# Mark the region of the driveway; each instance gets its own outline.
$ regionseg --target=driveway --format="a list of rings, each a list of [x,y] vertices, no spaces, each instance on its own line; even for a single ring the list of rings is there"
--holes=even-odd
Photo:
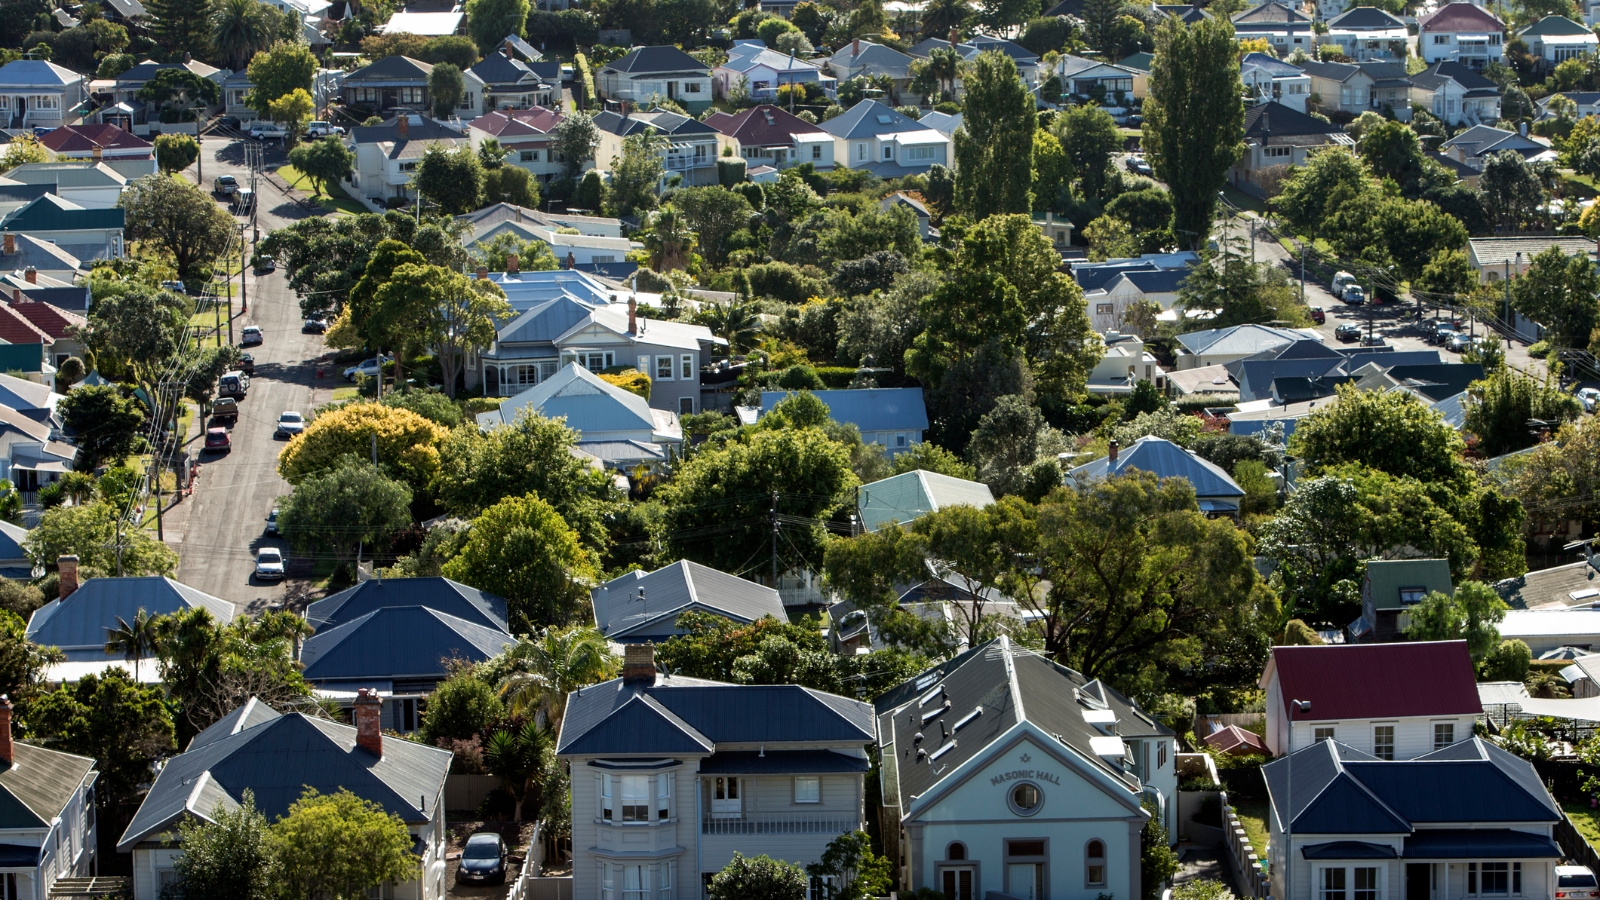
[[[303,599],[311,562],[290,557],[290,578],[279,584],[259,582],[253,577],[255,551],[262,546],[278,546],[290,553],[282,540],[265,535],[264,521],[278,497],[289,493],[289,486],[276,473],[276,459],[285,442],[274,438],[277,417],[286,409],[307,413],[328,400],[335,381],[324,378],[319,389],[314,365],[325,349],[321,335],[302,335],[298,300],[281,271],[263,275],[247,274],[249,311],[235,311],[234,339],[246,323],[261,326],[266,342],[249,350],[256,360],[255,374],[231,434],[232,450],[225,454],[203,453],[193,495],[183,502],[182,534],[168,533],[168,541],[180,555],[178,581],[253,610]],[[205,183],[221,174],[231,174],[248,184],[242,141],[208,135],[202,146]],[[308,214],[276,187],[260,179],[258,225],[262,236]],[[268,151],[268,169],[282,159],[282,149]]]

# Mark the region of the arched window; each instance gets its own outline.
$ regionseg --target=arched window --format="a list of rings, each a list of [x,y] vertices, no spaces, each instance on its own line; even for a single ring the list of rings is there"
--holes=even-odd
[[[947,849],[947,860],[954,861],[963,860],[967,860],[967,849],[963,842],[952,842]]]
[[[1085,878],[1087,887],[1100,887],[1106,884],[1106,871],[1105,844],[1099,840],[1092,840],[1087,843],[1085,850]]]

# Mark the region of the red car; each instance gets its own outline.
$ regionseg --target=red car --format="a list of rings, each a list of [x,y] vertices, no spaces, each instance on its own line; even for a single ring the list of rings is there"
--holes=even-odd
[[[231,441],[227,429],[222,427],[214,427],[207,430],[204,446],[206,450],[228,451],[231,447]]]
[[[1310,309],[1310,315],[1315,324],[1324,324],[1326,320],[1326,315],[1323,309],[1314,307]]]

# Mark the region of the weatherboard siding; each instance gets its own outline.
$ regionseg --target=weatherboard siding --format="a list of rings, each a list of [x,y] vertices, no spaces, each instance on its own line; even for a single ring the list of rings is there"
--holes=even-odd
[[[1378,726],[1394,726],[1394,760],[1408,760],[1434,751],[1434,724],[1450,724],[1454,726],[1454,743],[1472,737],[1475,716],[1415,717],[1380,719],[1348,719],[1332,721],[1295,721],[1293,746],[1296,751],[1309,746],[1315,741],[1317,729],[1334,728],[1334,739],[1365,753],[1374,753],[1374,729]]]
[[[1270,860],[1274,895],[1291,900],[1314,900],[1315,894],[1313,887],[1321,869],[1331,866],[1348,866],[1378,867],[1383,871],[1378,897],[1382,900],[1400,900],[1405,897],[1405,867],[1408,859],[1344,861],[1305,860],[1302,848],[1331,841],[1359,841],[1392,847],[1399,857],[1403,852],[1404,836],[1376,834],[1295,835],[1293,842],[1295,849],[1291,888],[1287,895],[1282,891],[1287,862],[1281,852],[1284,836],[1274,820],[1272,827]],[[1435,883],[1430,900],[1465,900],[1468,896],[1466,888],[1466,865],[1471,859],[1452,862],[1433,862]],[[1553,896],[1551,860],[1522,859],[1522,891],[1509,898],[1533,898]],[[1498,823],[1481,823],[1475,827],[1490,828],[1503,827],[1549,837],[1550,829],[1546,826],[1520,826]],[[1479,861],[1513,861],[1502,858],[1487,858]]]

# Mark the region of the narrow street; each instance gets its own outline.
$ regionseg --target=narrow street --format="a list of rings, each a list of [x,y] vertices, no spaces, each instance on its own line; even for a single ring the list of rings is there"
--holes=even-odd
[[[244,324],[260,325],[265,337],[264,344],[247,349],[255,358],[255,374],[231,434],[232,448],[229,453],[202,453],[194,493],[168,512],[167,540],[181,556],[176,580],[241,605],[241,612],[294,601],[310,574],[310,564],[290,558],[290,578],[279,585],[254,579],[254,554],[261,546],[288,546],[265,532],[265,518],[289,487],[276,472],[277,455],[286,442],[274,437],[279,413],[290,409],[309,415],[316,406],[329,401],[333,387],[344,384],[330,368],[319,383],[315,365],[325,349],[321,336],[301,334],[302,321],[297,298],[281,270],[266,274],[247,273],[249,311],[234,313],[235,342]],[[202,142],[205,190],[217,175],[234,174],[242,184],[249,183],[242,142],[211,135]],[[264,177],[259,181],[259,229],[261,237],[310,214]],[[266,169],[271,170],[284,157],[281,148],[268,149]]]

